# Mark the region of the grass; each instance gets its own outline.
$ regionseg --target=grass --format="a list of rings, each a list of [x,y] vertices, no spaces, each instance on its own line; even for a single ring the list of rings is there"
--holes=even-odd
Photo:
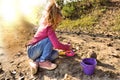
[[[94,24],[97,24],[99,19],[99,17],[102,13],[103,10],[101,10],[95,9],[97,10],[93,10],[90,14],[84,15],[81,16],[81,18],[74,20],[67,19],[63,20],[61,24],[59,26],[60,29],[64,28],[62,29],[67,28],[70,30],[71,30],[79,28],[80,29],[81,28],[83,30],[91,30],[94,26]]]

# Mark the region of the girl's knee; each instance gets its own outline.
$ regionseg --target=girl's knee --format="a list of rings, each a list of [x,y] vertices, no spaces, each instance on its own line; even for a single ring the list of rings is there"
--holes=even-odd
[[[28,53],[28,57],[32,60],[36,60],[34,59],[36,58]]]

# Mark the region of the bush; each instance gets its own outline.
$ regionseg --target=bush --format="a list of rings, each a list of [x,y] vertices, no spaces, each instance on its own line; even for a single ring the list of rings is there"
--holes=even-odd
[[[68,3],[64,5],[63,4],[62,10],[63,16],[66,18],[74,19],[78,18],[82,15],[84,14],[88,14],[91,10],[91,9],[96,8],[100,8],[98,7],[102,5],[103,6],[107,5],[110,1],[111,0],[83,0],[81,1],[80,1]]]
[[[75,11],[75,7],[73,3],[68,3],[70,4],[66,4],[62,9],[62,14],[66,17],[68,18],[72,17]]]

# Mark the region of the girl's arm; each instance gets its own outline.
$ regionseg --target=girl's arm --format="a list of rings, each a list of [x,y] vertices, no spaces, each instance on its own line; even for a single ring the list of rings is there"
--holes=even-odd
[[[54,29],[53,31],[52,27],[48,27],[48,37],[52,43],[54,47],[54,48],[59,49],[66,50],[70,50],[70,45],[66,44],[66,45],[59,42],[59,41],[56,35]]]

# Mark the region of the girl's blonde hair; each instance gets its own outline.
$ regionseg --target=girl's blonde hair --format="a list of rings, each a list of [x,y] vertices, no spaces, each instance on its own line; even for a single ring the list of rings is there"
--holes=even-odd
[[[58,16],[62,16],[61,11],[60,13],[60,9],[56,3],[52,3],[50,4],[49,4],[46,10],[47,10],[46,16],[45,19],[46,22],[51,24],[53,28],[57,28],[56,27],[58,23],[57,22]]]

